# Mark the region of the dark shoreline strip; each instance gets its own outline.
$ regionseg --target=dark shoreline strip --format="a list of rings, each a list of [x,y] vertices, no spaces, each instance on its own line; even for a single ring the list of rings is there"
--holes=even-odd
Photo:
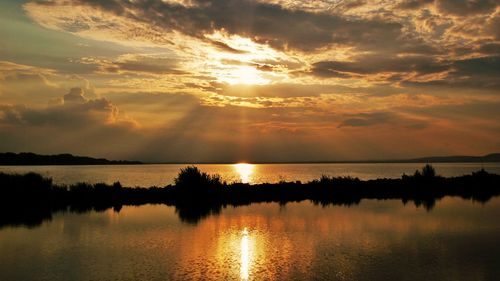
[[[211,214],[215,214],[228,205],[237,206],[261,202],[277,202],[283,204],[305,200],[321,205],[350,205],[357,204],[363,199],[400,199],[403,203],[412,202],[417,206],[422,206],[429,210],[433,208],[436,201],[446,196],[456,196],[485,203],[494,196],[500,195],[500,175],[492,174],[483,170],[464,176],[447,178],[436,176],[432,167],[426,166],[422,172],[418,171],[412,176],[403,175],[400,179],[378,179],[365,181],[349,177],[326,177],[306,183],[296,182],[283,182],[271,184],[260,184],[252,185],[240,183],[225,184],[218,175],[212,176],[201,172],[195,166],[182,169],[174,185],[163,187],[137,188],[122,187],[120,183],[110,185],[101,183],[95,184],[80,183],[68,186],[52,184],[52,180],[35,173],[21,175],[0,173],[0,228],[6,226],[38,226],[45,220],[50,220],[53,213],[69,211],[73,212],[102,211],[111,208],[118,212],[123,205],[166,204],[175,207],[181,220],[194,223]]]

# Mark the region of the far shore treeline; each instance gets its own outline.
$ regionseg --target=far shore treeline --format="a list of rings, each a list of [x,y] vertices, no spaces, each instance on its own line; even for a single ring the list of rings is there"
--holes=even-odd
[[[43,155],[27,152],[16,153],[10,152],[0,153],[0,165],[26,166],[35,165],[116,165],[139,164],[185,164],[176,162],[153,162],[155,163],[137,161],[123,160],[110,160],[102,158],[95,158],[84,156],[76,156],[71,154]],[[500,153],[492,153],[481,156],[433,156],[420,158],[400,159],[395,159],[355,160],[342,160],[306,161],[292,162],[295,163],[371,163],[456,163],[487,163],[500,162]],[[261,163],[274,164],[287,163],[289,162],[258,162]],[[210,162],[203,162],[203,164],[214,164]],[[229,163],[216,163],[219,164],[231,164]]]
[[[72,212],[101,211],[111,208],[118,212],[123,205],[164,204],[174,206],[179,216],[183,221],[195,223],[205,216],[219,212],[228,205],[237,206],[260,202],[278,202],[282,204],[296,201],[309,200],[316,204],[327,205],[331,204],[342,205],[358,204],[362,199],[399,199],[405,204],[411,201],[417,206],[423,206],[428,210],[432,209],[436,201],[446,196],[456,196],[485,203],[493,197],[500,195],[500,175],[494,174],[481,170],[468,175],[446,178],[438,175],[432,166],[426,165],[422,170],[418,170],[412,175],[404,175],[400,178],[390,179],[361,180],[357,178],[323,176],[319,179],[304,183],[298,181],[260,184],[252,185],[238,182],[226,183],[217,175],[210,175],[201,171],[193,165],[182,169],[175,180],[175,184],[162,187],[124,187],[118,182],[111,184],[98,183],[94,184],[80,183],[69,185],[56,185],[50,179],[35,173],[19,174],[0,173],[0,226],[17,225],[35,226],[51,218],[53,213],[68,211]]]
[[[109,160],[102,158],[95,158],[83,156],[76,156],[69,154],[45,155],[41,155],[33,153],[26,152],[18,153],[7,152],[5,153],[0,153],[0,165],[72,165],[115,165],[138,164],[143,164],[139,161],[115,160]]]

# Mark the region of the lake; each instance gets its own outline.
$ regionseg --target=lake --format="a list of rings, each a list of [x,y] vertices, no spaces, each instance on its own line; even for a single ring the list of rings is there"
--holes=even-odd
[[[232,182],[237,181],[253,183],[288,181],[300,181],[305,182],[318,179],[323,175],[336,176],[344,176],[348,175],[362,179],[389,178],[399,178],[403,173],[412,174],[425,165],[421,163],[384,163],[382,164],[248,164],[244,165],[238,164],[196,164],[202,171],[212,174],[220,174],[225,181]],[[125,186],[140,186],[144,187],[155,186],[163,186],[172,184],[180,169],[190,164],[158,164],[156,165],[110,165],[88,166],[0,166],[0,171],[7,172],[24,173],[30,171],[36,172],[46,176],[52,177],[55,183],[68,184],[79,182],[87,182],[91,183],[104,182],[110,184],[118,180]],[[500,174],[500,163],[437,163],[433,164],[438,174],[445,176],[458,176],[476,171],[483,168],[489,172]]]
[[[364,200],[353,206],[329,205],[323,206],[304,201],[285,204],[263,203],[227,208],[195,220],[188,220],[175,206],[159,205],[124,206],[120,209],[79,213],[57,212],[39,225],[0,227],[0,280],[271,280],[497,280],[500,275],[500,222],[500,197],[495,197],[484,204],[453,197],[445,197],[429,210],[410,202],[404,205],[401,200]],[[318,179],[322,174],[335,176],[350,175],[364,179],[400,177],[404,173],[411,174],[424,164],[291,164],[197,165],[202,171],[220,174],[225,180],[254,183]],[[34,171],[54,178],[55,183],[96,182],[111,183],[118,180],[129,186],[161,186],[172,183],[179,170],[187,165],[138,165],[112,166],[1,166],[0,171],[20,173]],[[489,172],[500,173],[500,163],[442,163],[434,165],[438,173],[445,176],[457,176],[484,168]]]
[[[278,280],[497,280],[500,275],[500,223],[500,198],[494,198],[484,205],[466,200],[448,197],[439,201],[431,212],[410,204],[403,205],[400,200],[364,200],[358,205],[348,207],[331,205],[323,207],[305,201],[283,205],[275,203],[254,204],[241,207],[227,207],[218,214],[209,216],[196,223],[186,223],[180,220],[174,207],[163,205],[124,206],[119,212],[112,211],[80,213],[58,213],[38,227],[5,227],[0,230],[0,280]]]

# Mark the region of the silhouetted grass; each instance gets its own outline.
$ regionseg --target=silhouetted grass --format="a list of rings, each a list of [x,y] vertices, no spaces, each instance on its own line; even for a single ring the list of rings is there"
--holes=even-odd
[[[208,215],[215,214],[228,205],[238,206],[259,202],[278,202],[283,205],[289,202],[307,200],[324,206],[329,204],[348,205],[358,204],[362,199],[400,199],[405,204],[411,201],[418,206],[423,206],[430,211],[436,201],[446,196],[457,196],[482,202],[500,194],[500,176],[483,170],[459,177],[445,178],[437,175],[433,167],[427,164],[421,171],[417,171],[412,175],[404,175],[398,179],[379,179],[363,181],[357,178],[323,176],[319,179],[307,183],[295,182],[266,183],[253,185],[241,183],[225,184],[218,175],[209,175],[194,167],[182,168],[174,184],[164,187],[134,188],[124,187],[118,182],[111,185],[102,183],[93,184],[79,183],[67,186],[53,184],[51,180],[34,173],[21,175],[0,173],[0,226],[11,225],[20,225],[35,226],[46,220],[51,219],[52,213],[61,211],[84,212],[92,210],[100,211],[112,208],[118,212],[123,205],[138,205],[152,203],[160,203],[175,206],[177,212],[182,221],[195,222]]]

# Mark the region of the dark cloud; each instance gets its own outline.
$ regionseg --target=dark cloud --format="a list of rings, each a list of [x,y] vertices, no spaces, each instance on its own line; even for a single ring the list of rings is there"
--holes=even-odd
[[[335,65],[335,62],[329,61],[322,61],[324,62],[320,62],[314,63],[312,69],[311,74],[319,77],[330,78],[351,78],[354,76],[351,74],[345,73],[334,69]]]
[[[222,42],[213,40],[209,40],[210,44],[211,44],[217,48],[222,51],[231,53],[236,54],[242,54],[249,53],[246,51],[233,48],[226,44]]]
[[[384,124],[390,121],[395,117],[391,114],[386,112],[377,112],[375,113],[365,113],[357,114],[355,117],[349,118],[345,120],[337,127],[340,127],[338,128],[351,126],[352,127],[356,127],[371,126],[379,124]]]
[[[354,114],[351,117],[344,120],[338,125],[338,128],[349,127],[364,127],[382,125],[387,125],[396,126],[401,129],[402,128],[421,129],[425,128],[429,126],[428,122],[424,121],[401,116],[400,114],[389,112],[372,112],[368,113],[364,113]]]
[[[481,57],[454,61],[450,65],[450,71],[448,75],[445,79],[424,82],[408,81],[401,82],[403,86],[436,87],[440,87],[445,89],[455,89],[493,90],[497,92],[500,88],[500,82],[498,78],[500,75],[500,56],[487,56]]]
[[[313,64],[312,70],[311,74],[322,77],[338,77],[342,78],[347,77],[351,77],[354,75],[362,75],[375,74],[385,72],[396,72],[403,73],[416,72],[420,75],[435,73],[444,71],[449,69],[449,63],[445,62],[439,62],[431,57],[425,56],[405,56],[401,57],[389,56],[379,56],[370,55],[366,56],[362,56],[353,61],[322,61]]]
[[[500,56],[487,56],[475,58],[459,60],[447,60],[439,61],[431,57],[421,56],[393,57],[365,56],[351,62],[339,61],[323,61],[313,64],[310,74],[320,77],[331,78],[354,78],[369,75],[375,75],[381,73],[398,73],[388,78],[384,76],[384,81],[389,82],[398,82],[403,86],[426,86],[456,88],[464,87],[468,88],[485,89],[498,89],[500,85],[497,78],[500,77]],[[446,72],[446,76],[427,77],[423,80],[414,79],[420,76]]]
[[[487,54],[500,55],[500,43],[496,43],[492,42],[490,43],[486,43],[480,46],[479,51],[485,54]]]
[[[434,0],[404,0],[397,4],[396,7],[402,9],[415,9],[420,8],[424,6],[428,5],[434,2]]]
[[[99,71],[107,73],[127,73],[134,74],[132,73],[155,74],[186,74],[186,72],[178,69],[178,60],[170,58],[152,56],[138,55],[129,55],[128,57],[124,56],[112,61],[107,60],[91,59],[81,61],[86,64],[90,64],[98,66]]]
[[[259,43],[265,43],[280,49],[290,48],[304,50],[314,50],[330,44],[336,44],[356,46],[361,49],[406,49],[418,44],[418,39],[402,36],[402,24],[380,18],[373,18],[369,19],[344,17],[338,14],[314,13],[298,10],[290,10],[277,5],[255,1],[243,0],[224,0],[192,1],[194,5],[186,6],[160,1],[139,0],[135,1],[108,1],[78,0],[79,3],[93,6],[119,15],[128,17],[133,20],[152,24],[157,28],[162,28],[168,31],[176,30],[185,34],[201,38],[206,34],[218,30],[223,30],[229,33],[248,37]],[[226,46],[214,43],[218,46],[227,50]]]
[[[464,16],[476,14],[484,14],[493,12],[500,3],[496,0],[436,0],[436,4],[439,10],[445,13],[451,14],[453,15]]]
[[[482,57],[462,60],[458,60],[453,63],[454,72],[453,73],[458,76],[467,76],[469,77],[474,76],[488,78],[500,78],[500,56],[485,56],[487,57]]]
[[[333,10],[336,11],[340,12],[344,12],[357,8],[361,7],[367,4],[367,1],[365,0],[352,0],[348,1],[339,1],[336,5]]]
[[[470,88],[478,90],[479,89],[487,89],[500,90],[500,80],[497,78],[500,77],[500,56],[487,56],[485,57],[474,58],[454,61],[451,67],[451,71],[445,80],[439,81],[435,81],[434,85],[443,86],[454,88]],[[433,82],[428,82],[432,85],[433,85]]]

